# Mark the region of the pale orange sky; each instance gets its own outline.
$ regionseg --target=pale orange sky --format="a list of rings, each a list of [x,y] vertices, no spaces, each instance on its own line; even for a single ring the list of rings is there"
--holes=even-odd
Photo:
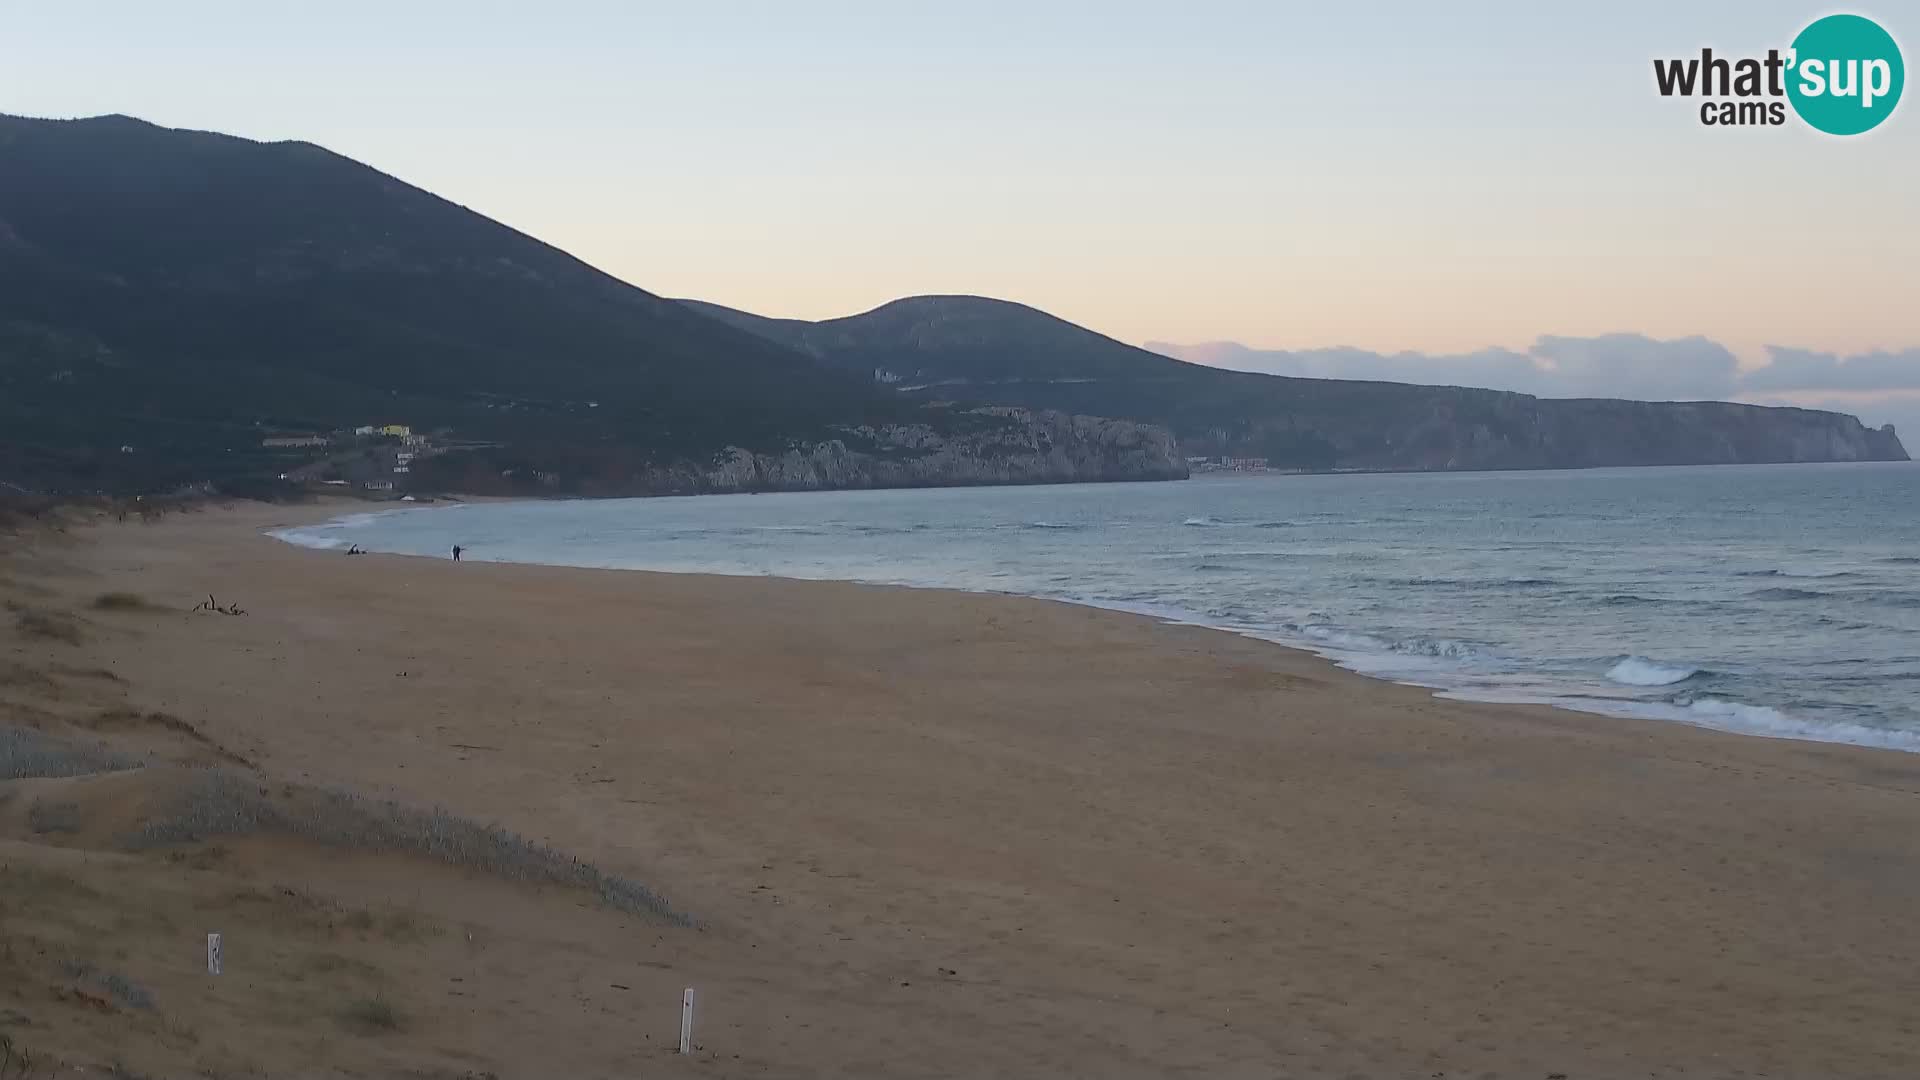
[[[1023,301],[1131,342],[1233,340],[1276,349],[1340,345],[1440,353],[1527,345],[1541,334],[1708,335],[1754,365],[1768,343],[1844,353],[1920,346],[1914,242],[1920,235],[1920,101],[1868,136],[1834,140],[1798,126],[1718,130],[1699,125],[1693,104],[1655,94],[1650,60],[1714,47],[1732,55],[1783,45],[1819,11],[1793,2],[1622,3],[1587,9],[1533,3],[1387,4],[1368,9],[1221,0],[1183,5],[1033,0],[946,7],[870,2],[664,4],[582,0],[529,7],[349,0],[322,7],[183,0],[170,4],[6,4],[0,109],[42,116],[125,112],[170,125],[318,142],[529,232],[650,291],[808,319],[850,314],[906,294],[965,291]],[[1881,16],[1896,35],[1920,41],[1920,10],[1890,8]]]

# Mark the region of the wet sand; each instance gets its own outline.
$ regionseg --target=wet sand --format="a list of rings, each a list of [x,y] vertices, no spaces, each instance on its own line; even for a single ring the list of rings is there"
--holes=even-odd
[[[463,930],[353,953],[410,1012],[405,1029],[364,1037],[290,1009],[274,1018],[172,992],[204,1030],[169,1062],[235,1061],[277,1076],[396,1066],[532,1075],[923,1076],[1908,1076],[1920,1069],[1920,754],[1751,738],[1663,723],[1461,702],[1352,675],[1310,655],[1213,631],[1044,601],[844,584],[548,568],[306,551],[261,536],[261,529],[336,512],[255,506],[85,529],[8,558],[0,573],[25,603],[74,615],[80,643],[0,638],[17,668],[112,671],[128,704],[177,717],[272,780],[335,786],[496,822],[654,886],[702,925],[683,929],[598,911],[588,898],[465,883],[439,868],[275,845],[229,845],[232,874],[416,910]],[[95,852],[88,873],[151,876],[156,892],[201,888],[181,861]],[[700,988],[702,1056],[693,1064],[670,1054],[681,986]],[[75,691],[43,701],[15,685],[0,708],[80,709]],[[136,592],[164,613],[95,612],[94,596]],[[3,848],[9,866],[47,857],[24,831]],[[210,592],[246,617],[188,614]],[[220,1024],[250,1017],[254,1033],[223,1049]],[[150,931],[125,930],[129,957],[147,956]]]

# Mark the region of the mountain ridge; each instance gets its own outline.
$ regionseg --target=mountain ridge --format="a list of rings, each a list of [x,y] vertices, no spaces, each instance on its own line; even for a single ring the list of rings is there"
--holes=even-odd
[[[392,422],[460,435],[467,459],[389,474],[413,484],[440,476],[560,477],[546,486],[581,494],[645,494],[664,477],[742,475],[717,468],[740,453],[774,462],[801,448],[837,444],[870,465],[835,475],[943,477],[881,464],[928,450],[926,438],[953,436],[952,451],[1009,455],[1033,447],[1028,469],[1000,469],[1031,479],[1144,479],[1121,447],[1078,447],[1070,477],[1039,446],[1109,431],[1057,424],[1034,412],[971,413],[913,402],[620,280],[540,240],[313,143],[169,129],[124,116],[54,121],[0,115],[0,420],[0,480],[49,490],[142,491],[298,469],[302,456],[264,448],[274,432],[327,433]],[[1152,478],[1186,472],[1170,450],[1147,470]],[[892,435],[914,438],[920,450],[885,444]]]
[[[980,297],[948,295],[902,298],[858,314],[819,322],[776,320],[702,301],[685,301],[704,314],[806,352],[828,366],[870,377],[904,395],[1081,412],[1168,426],[1191,455],[1262,458],[1279,467],[1300,469],[1439,470],[1908,459],[1892,428],[1870,429],[1851,416],[1828,411],[1710,401],[1648,402],[1606,398],[1543,398],[1511,391],[1379,381],[1300,378],[1208,367],[1147,351],[1020,304]]]
[[[511,227],[318,145],[169,129],[126,116],[51,121],[0,115],[0,483],[39,490],[139,491],[300,471],[313,463],[285,438],[396,423],[459,436],[448,454],[391,472],[405,484],[576,494],[1183,477],[1186,456],[1248,456],[1293,469],[1464,469],[1906,458],[1897,436],[1835,413],[1724,404],[1539,399],[1500,391],[1261,375],[1195,365],[1137,348],[1017,302],[965,296],[907,297],[840,320],[783,320],[652,294]]]

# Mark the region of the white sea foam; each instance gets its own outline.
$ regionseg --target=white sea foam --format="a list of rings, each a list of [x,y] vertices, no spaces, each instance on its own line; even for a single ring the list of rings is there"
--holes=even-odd
[[[1432,686],[1434,676],[1467,661],[1474,661],[1485,654],[1477,645],[1452,638],[1392,638],[1319,623],[1283,626],[1290,636],[1275,636],[1266,639],[1290,646],[1304,646],[1357,673],[1406,680],[1416,675],[1419,686]]]
[[[1391,643],[1382,637],[1345,630],[1326,624],[1308,624],[1290,628],[1309,639],[1333,648],[1359,652],[1391,652]]]
[[[1641,687],[1667,686],[1681,682],[1701,674],[1700,669],[1688,666],[1666,664],[1638,656],[1629,656],[1614,664],[1606,673],[1606,677],[1611,681],[1625,685]]]
[[[1808,720],[1772,706],[1747,704],[1718,698],[1699,698],[1669,703],[1558,694],[1545,685],[1528,690],[1503,691],[1453,687],[1439,688],[1439,698],[1509,704],[1539,704],[1585,713],[1682,723],[1751,736],[1874,747],[1920,753],[1920,733],[1834,720]]]
[[[349,543],[345,538],[332,536],[316,529],[288,528],[290,529],[270,530],[267,535],[294,545],[313,549],[326,550],[340,547]]]
[[[381,517],[396,511],[379,511],[348,514],[320,525],[295,527],[268,531],[267,535],[298,546],[322,550],[330,550],[350,545],[352,538],[334,535],[340,532],[372,527]]]
[[[1811,722],[1775,708],[1711,698],[1699,698],[1679,706],[1679,715],[1674,718],[1706,727],[1776,738],[1843,743],[1920,752],[1920,733],[1832,721]]]
[[[1453,639],[1420,637],[1396,641],[1393,645],[1394,651],[1403,654],[1450,659],[1466,659],[1481,656],[1481,650],[1473,644]]]
[[[324,527],[330,529],[353,529],[371,527],[383,516],[394,511],[379,511],[349,514],[329,523]]]

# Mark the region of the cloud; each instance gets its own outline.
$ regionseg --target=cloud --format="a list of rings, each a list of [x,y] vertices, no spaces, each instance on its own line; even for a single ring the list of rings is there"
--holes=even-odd
[[[1793,391],[1851,391],[1920,390],[1920,347],[1893,352],[1881,350],[1845,357],[1834,354],[1780,346],[1767,346],[1770,363],[1749,373],[1743,382],[1747,389],[1758,392]]]
[[[1495,348],[1468,354],[1436,356],[1410,352],[1383,354],[1347,347],[1324,348],[1295,351],[1257,350],[1235,342],[1214,342],[1188,346],[1149,341],[1145,348],[1178,358],[1218,367],[1301,377],[1437,383],[1518,389],[1539,375],[1534,361],[1524,354]]]
[[[1495,348],[1457,354],[1381,353],[1346,347],[1302,350],[1262,350],[1231,342],[1180,345],[1149,341],[1146,348],[1182,359],[1232,369],[1302,377],[1337,378],[1480,387],[1552,397],[1616,397],[1649,400],[1749,400],[1804,405],[1812,395],[1841,395],[1845,411],[1863,415],[1913,416],[1916,402],[1906,392],[1920,392],[1920,348],[1845,356],[1786,346],[1768,346],[1768,363],[1743,372],[1729,349],[1703,336],[1663,340],[1635,333],[1617,333],[1591,337],[1542,336],[1524,352]]]
[[[1590,338],[1542,336],[1529,352],[1548,366],[1554,380],[1569,393],[1554,396],[1622,396],[1619,386],[1633,386],[1632,396],[1653,400],[1715,399],[1737,392],[1738,361],[1726,347],[1700,336],[1664,341],[1637,334],[1619,333]]]
[[[1188,346],[1149,341],[1146,348],[1182,359],[1227,368],[1303,377],[1356,379],[1493,388],[1551,397],[1634,397],[1655,401],[1730,397],[1739,391],[1737,359],[1724,347],[1701,336],[1665,341],[1628,332],[1586,338],[1543,336],[1525,353],[1498,347],[1460,354],[1380,353],[1345,347],[1294,351],[1253,349],[1230,341]]]

